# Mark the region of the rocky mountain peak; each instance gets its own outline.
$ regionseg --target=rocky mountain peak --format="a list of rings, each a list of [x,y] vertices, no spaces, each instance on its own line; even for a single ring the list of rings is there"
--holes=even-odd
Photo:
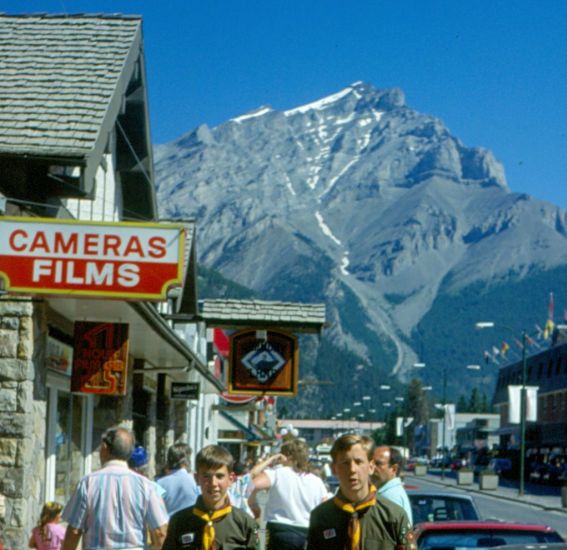
[[[469,287],[494,285],[513,276],[523,278],[537,270],[551,270],[567,264],[567,215],[552,205],[509,192],[503,167],[488,149],[466,146],[437,118],[409,108],[400,89],[382,90],[363,82],[356,82],[331,95],[282,112],[266,106],[241,114],[214,128],[202,125],[172,143],[156,147],[157,192],[162,217],[196,217],[199,226],[198,247],[200,263],[269,299],[316,301],[326,300],[332,320],[334,345],[350,350],[362,364],[371,365],[378,353],[388,372],[400,373],[418,357],[411,345],[416,329],[447,293],[465,292]]]

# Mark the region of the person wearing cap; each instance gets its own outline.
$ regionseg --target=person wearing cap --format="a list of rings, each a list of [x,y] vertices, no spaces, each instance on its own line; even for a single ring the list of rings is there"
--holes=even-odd
[[[128,428],[116,427],[106,431],[103,435],[99,452],[102,468],[83,477],[63,510],[62,519],[69,524],[61,550],[75,550],[82,538],[83,550],[115,549],[128,550],[139,550],[144,548],[147,530],[149,530],[154,550],[160,550],[167,532],[168,516],[163,500],[158,494],[153,483],[145,477],[131,470],[128,466],[128,461],[134,449],[134,435]]]

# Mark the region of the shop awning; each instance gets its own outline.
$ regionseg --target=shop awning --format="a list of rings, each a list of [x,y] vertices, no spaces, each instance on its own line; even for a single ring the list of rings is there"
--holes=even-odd
[[[200,374],[215,393],[226,390],[223,382],[215,377],[213,372],[209,371],[205,360],[196,354],[162,317],[152,304],[145,302],[129,302],[110,300],[98,300],[63,298],[50,298],[48,302],[51,309],[59,315],[51,315],[52,323],[57,324],[64,332],[72,334],[72,323],[76,320],[126,323],[130,324],[129,337],[129,352],[133,357],[146,361],[154,367],[163,370],[171,369],[178,379],[188,377],[183,371],[194,369]]]
[[[246,436],[247,441],[256,441],[260,439],[254,432],[254,431],[227,412],[221,409],[219,412],[221,416],[227,420],[240,431],[243,432]]]

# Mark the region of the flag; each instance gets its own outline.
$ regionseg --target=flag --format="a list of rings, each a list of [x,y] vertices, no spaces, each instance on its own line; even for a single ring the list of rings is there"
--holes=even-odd
[[[546,322],[545,327],[543,333],[543,339],[548,340],[551,336],[553,332],[555,325],[552,319],[548,319]]]
[[[539,387],[535,386],[526,386],[526,421],[537,421],[538,403],[538,391]]]
[[[554,297],[553,292],[550,292],[548,307],[548,320],[553,320],[554,316]]]
[[[455,404],[444,404],[445,418],[445,422],[447,430],[455,430],[455,413],[456,411]]]
[[[507,352],[509,351],[510,347],[507,343],[508,342],[503,341],[501,345],[500,352],[500,353],[502,356],[506,356]]]
[[[495,346],[493,346],[492,349],[492,353],[494,356],[498,356],[500,354],[500,350]]]
[[[520,350],[523,350],[523,345],[521,341],[517,338],[514,339],[514,340],[516,344]]]
[[[396,417],[396,436],[399,437],[403,435],[403,421],[404,421],[403,417]]]
[[[485,350],[483,356],[484,354],[484,358],[485,364],[487,364],[488,365],[491,359],[491,356],[489,352]]]
[[[512,424],[520,424],[520,412],[521,386],[515,385],[508,385],[508,422]]]
[[[543,329],[537,324],[535,324],[535,327],[537,332],[536,337],[537,339],[541,339],[543,336]]]
[[[522,386],[518,385],[510,385],[508,388],[509,418],[509,423],[516,424],[520,424],[521,414],[521,390]],[[537,421],[537,394],[539,387],[535,386],[526,386],[526,421]]]

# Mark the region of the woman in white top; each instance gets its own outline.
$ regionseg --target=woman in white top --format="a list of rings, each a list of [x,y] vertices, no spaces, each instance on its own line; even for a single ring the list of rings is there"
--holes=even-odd
[[[268,499],[265,511],[268,536],[266,550],[303,550],[306,540],[310,514],[313,509],[327,498],[327,491],[323,482],[319,477],[309,472],[308,454],[309,450],[305,442],[294,438],[282,444],[281,454],[275,455],[257,466],[251,471],[254,488],[249,500],[250,507],[257,512],[256,493],[262,490],[268,490]],[[273,467],[278,463],[282,464],[278,467]]]

